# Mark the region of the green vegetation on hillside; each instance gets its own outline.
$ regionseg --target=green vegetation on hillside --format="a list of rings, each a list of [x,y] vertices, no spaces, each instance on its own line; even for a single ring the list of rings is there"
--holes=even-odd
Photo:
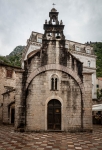
[[[97,70],[96,71],[97,77],[102,77],[102,42],[96,42],[91,44],[93,47],[95,53],[97,57],[96,60],[96,66]]]
[[[9,55],[5,56],[0,56],[0,61],[5,63],[9,65],[21,67],[21,63],[22,53],[24,49],[25,46],[17,46]]]

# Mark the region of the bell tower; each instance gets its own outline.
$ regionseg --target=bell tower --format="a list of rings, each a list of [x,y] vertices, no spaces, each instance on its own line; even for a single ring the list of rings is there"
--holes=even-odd
[[[58,20],[58,16],[59,12],[54,8],[53,7],[49,13],[50,20],[49,21],[45,20],[45,23],[43,27],[44,29],[44,33],[42,41],[42,45],[41,58],[41,65],[52,64],[61,64],[62,51],[64,51],[65,47],[65,37],[63,32],[64,28],[63,22]]]
[[[65,37],[63,33],[64,26],[62,20],[59,22],[58,19],[58,14],[59,14],[55,8],[53,8],[52,7],[51,12],[49,12],[50,21],[49,19],[48,23],[46,19],[45,21],[44,28],[45,32],[44,35],[44,39],[51,40],[65,40]]]

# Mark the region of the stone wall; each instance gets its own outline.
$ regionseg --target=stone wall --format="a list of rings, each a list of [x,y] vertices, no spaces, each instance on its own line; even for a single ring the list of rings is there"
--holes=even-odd
[[[55,99],[56,97],[60,102],[61,100],[62,108],[61,106],[62,112],[62,120],[61,129],[65,131],[72,130],[80,130],[81,126],[81,98],[80,89],[76,81],[69,75],[60,71],[51,70],[40,74],[34,78],[30,85],[28,89],[28,95],[26,101],[26,122],[26,130],[47,130],[47,104],[51,99]],[[51,88],[51,75],[52,75],[55,74],[59,77],[58,78],[59,86],[57,91],[52,91]]]
[[[21,114],[22,116],[21,112],[22,106],[23,108],[22,101],[22,94],[24,89],[21,87],[23,87],[22,84],[22,79],[23,73],[21,72],[16,72],[17,77],[16,80],[16,88],[15,101],[15,110],[16,108],[15,115],[15,128],[17,129],[19,125],[19,123],[21,119]]]
[[[3,96],[2,95],[5,91],[6,93],[7,88],[4,87],[14,87],[15,89],[16,83],[16,75],[14,70],[15,69],[11,67],[7,65],[8,66],[4,65],[1,65],[0,63],[0,122],[2,119],[2,110]],[[7,77],[7,69],[13,70],[12,78]]]
[[[33,57],[33,59],[31,58],[28,59],[28,68],[27,66],[28,70],[28,77],[29,75],[29,74],[35,70],[35,69],[39,68],[41,64],[40,59],[40,52],[36,53]]]
[[[92,82],[93,86],[92,91],[92,98],[95,99],[97,98],[96,91],[96,57],[93,50],[93,47],[88,44],[84,44],[80,43],[74,41],[66,40],[67,47],[66,47],[68,50],[69,51],[77,58],[82,62],[83,62],[84,70],[86,70],[86,66],[89,73],[90,71],[94,72],[92,76]],[[23,57],[23,59],[27,60],[27,55],[32,51],[38,49],[40,49],[42,45],[43,44],[38,41],[37,40],[38,36],[40,35],[41,38],[43,38],[43,34],[39,33],[33,31],[30,37],[28,41],[27,39],[27,45],[25,49],[26,49],[24,53],[25,53]],[[56,54],[55,49],[53,46],[50,46],[51,49],[49,51],[51,58],[50,56],[49,60],[50,64],[52,62],[54,63],[56,61],[54,56],[57,54],[58,57],[59,53],[59,50]],[[44,56],[43,62],[45,65],[44,60],[45,62],[47,57],[45,58]],[[90,50],[90,53],[87,53],[87,49]],[[89,67],[88,61],[90,61],[90,65]],[[53,52],[50,51],[52,48],[53,50]],[[78,46],[79,50],[78,52],[77,48]],[[33,40],[34,39],[36,40]]]
[[[84,129],[88,129],[92,130],[92,80],[91,73],[83,73],[83,80],[85,91],[85,95],[83,103],[83,125]]]
[[[77,53],[74,51],[72,51],[72,54],[82,62],[83,62],[83,71],[87,72],[91,72],[94,73],[90,76],[92,76],[92,85],[93,83],[92,92],[92,99],[96,99],[97,97],[97,95],[96,90],[97,92],[96,85],[96,56],[95,55],[83,54],[79,52],[79,54],[77,51]],[[90,63],[91,64],[88,63],[89,61]]]
[[[15,101],[15,92],[13,89],[11,92],[7,92],[3,94],[3,105],[2,114],[3,112],[2,116],[2,120],[3,124],[10,124],[11,123],[11,119],[10,108],[9,108],[11,103],[14,103]],[[14,106],[14,108],[15,108],[15,107]]]

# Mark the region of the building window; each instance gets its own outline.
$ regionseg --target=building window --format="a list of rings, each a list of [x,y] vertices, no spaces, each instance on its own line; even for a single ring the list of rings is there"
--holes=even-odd
[[[88,66],[89,68],[91,64],[91,62],[90,61],[87,62]]]
[[[91,50],[90,52],[90,49],[86,49],[86,53],[90,54]]]
[[[76,51],[80,51],[80,47],[76,47]]]
[[[51,90],[54,90],[54,78],[51,78]]]
[[[57,75],[52,75],[51,80],[51,90],[54,90],[52,91],[58,90],[58,79]]]
[[[65,44],[65,48],[68,48],[68,44]]]
[[[11,70],[7,70],[6,78],[7,77],[8,78],[12,78],[13,71]]]
[[[99,88],[99,85],[97,83],[96,87]]]
[[[42,39],[38,37],[37,42],[42,43]]]
[[[57,78],[55,78],[55,90],[57,90]]]

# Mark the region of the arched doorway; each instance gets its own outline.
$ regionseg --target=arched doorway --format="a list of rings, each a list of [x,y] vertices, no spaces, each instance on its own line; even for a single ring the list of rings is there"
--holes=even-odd
[[[10,124],[14,124],[15,120],[15,102],[14,101],[12,102],[8,105],[8,114],[9,122]]]
[[[48,107],[47,112],[47,129],[50,130],[61,130],[61,105],[60,101],[56,100],[57,99],[53,99],[49,101],[48,104],[47,109]]]
[[[15,120],[15,108],[11,108],[11,124],[14,124]]]

